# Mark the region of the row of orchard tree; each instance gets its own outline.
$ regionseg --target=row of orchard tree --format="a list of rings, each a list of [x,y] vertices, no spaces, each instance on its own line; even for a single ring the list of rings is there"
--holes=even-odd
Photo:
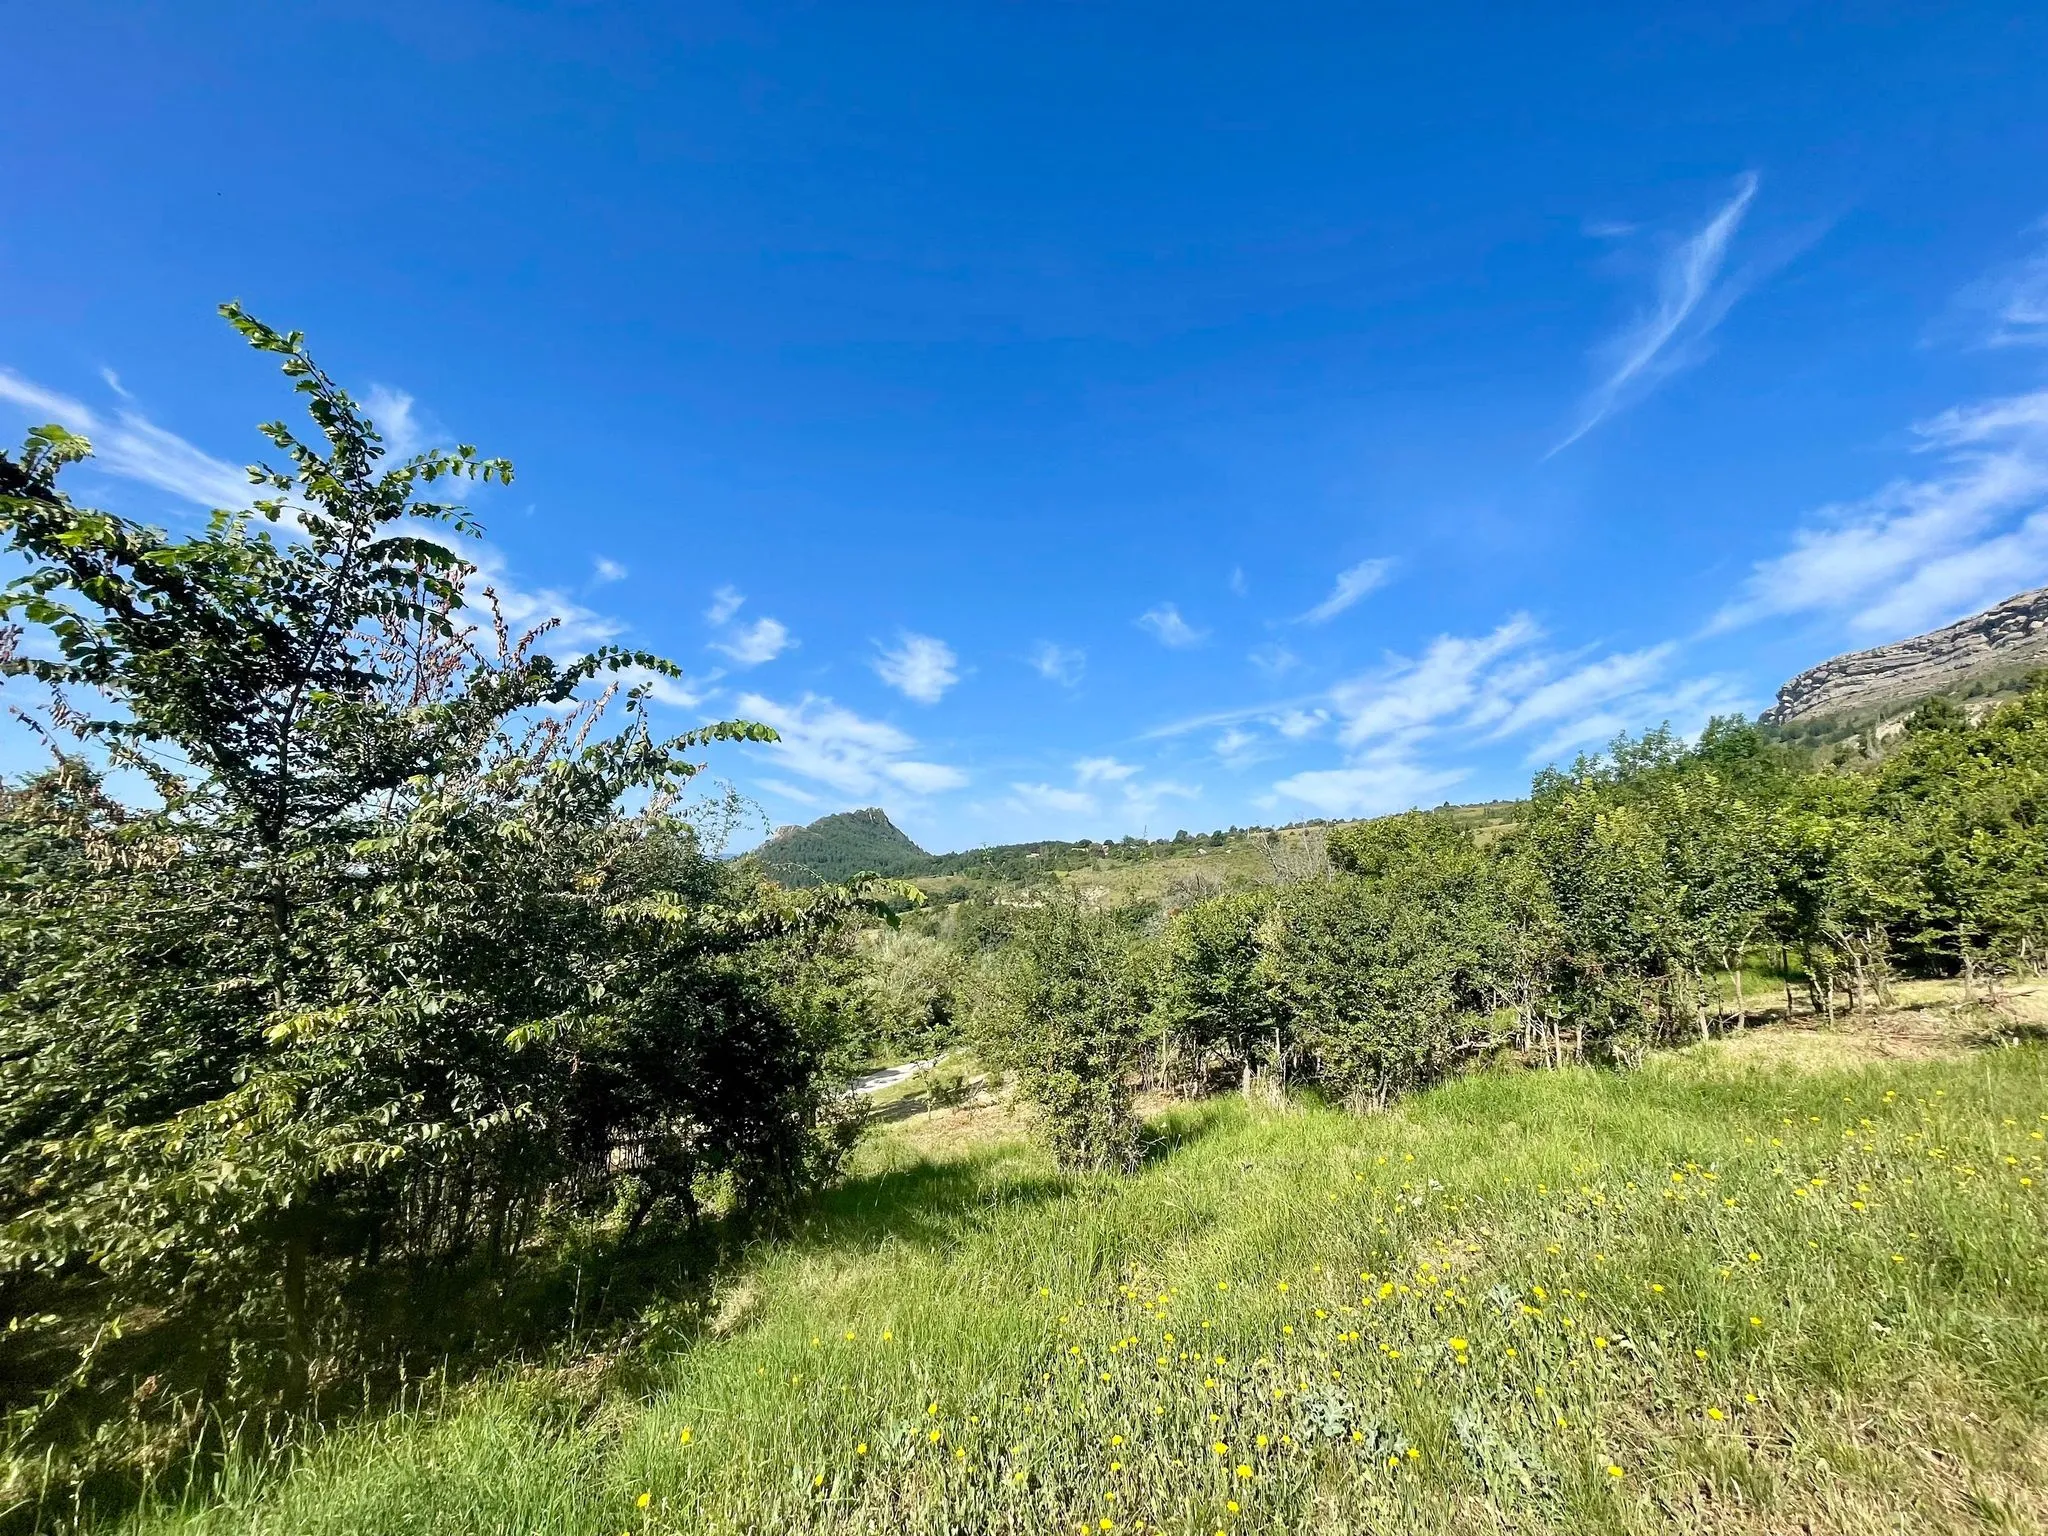
[[[1065,900],[1015,913],[985,960],[975,1015],[982,1048],[1038,1104],[1052,1146],[1073,1166],[1124,1166],[1136,1153],[1132,1094],[1143,1079],[1181,1091],[1224,1080],[1307,1084],[1349,1104],[1376,1105],[1503,1051],[1548,1064],[1591,1059],[1630,1064],[1649,1048],[1745,1023],[1756,1006],[1754,970],[1800,980],[1815,1011],[1828,1014],[1884,1001],[1895,975],[1957,975],[1973,990],[2039,964],[2048,935],[2048,682],[1975,724],[1943,700],[1921,707],[1897,750],[1868,772],[1819,771],[1742,721],[1716,721],[1694,745],[1660,730],[1538,779],[1520,824],[1483,847],[1445,813],[1414,813],[1330,830],[1326,872],[1288,883],[1226,891],[1157,919]]]
[[[843,918],[891,894],[830,889],[790,896],[709,850],[681,798],[707,742],[773,738],[743,721],[663,738],[644,708],[660,658],[604,648],[564,662],[537,636],[508,633],[459,550],[471,526],[448,486],[509,478],[509,466],[464,448],[388,463],[374,426],[301,344],[229,306],[228,319],[293,382],[317,430],[266,426],[281,465],[251,470],[256,506],[181,538],[73,503],[58,482],[89,445],[55,425],[0,462],[0,538],[23,571],[0,595],[0,664],[18,724],[46,733],[54,767],[0,789],[0,1380],[15,1468],[95,1442],[106,1420],[155,1416],[143,1442],[216,1421],[190,1405],[298,1405],[325,1379],[402,1359],[405,1340],[452,1348],[447,1304],[503,1289],[512,1264],[595,1224],[613,1232],[773,1209],[827,1174],[847,1145],[845,1102],[828,1067],[846,1035]]]

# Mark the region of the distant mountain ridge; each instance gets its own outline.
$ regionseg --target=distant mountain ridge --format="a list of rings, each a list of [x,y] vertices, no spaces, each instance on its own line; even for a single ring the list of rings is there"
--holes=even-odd
[[[2048,586],[2015,595],[1989,609],[1938,630],[1885,645],[1834,657],[1796,676],[1779,689],[1776,704],[1759,716],[1761,723],[1780,726],[1824,717],[1905,707],[1927,697],[2011,672],[2017,674],[2030,663],[2048,664]]]

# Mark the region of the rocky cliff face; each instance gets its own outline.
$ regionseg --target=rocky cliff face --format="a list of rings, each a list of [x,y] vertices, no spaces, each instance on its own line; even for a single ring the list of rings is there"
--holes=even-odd
[[[2014,596],[1988,610],[1936,631],[1876,648],[1838,656],[1793,678],[1779,690],[1777,703],[1760,717],[1764,722],[1775,724],[1907,703],[1954,687],[1984,674],[2018,666],[2037,658],[2048,663],[2048,586]]]

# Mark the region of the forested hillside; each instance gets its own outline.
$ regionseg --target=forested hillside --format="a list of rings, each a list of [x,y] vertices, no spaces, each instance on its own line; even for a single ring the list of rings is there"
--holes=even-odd
[[[829,815],[805,826],[780,828],[752,855],[765,874],[783,885],[798,888],[839,881],[863,872],[888,876],[906,876],[928,869],[933,860],[876,807]]]

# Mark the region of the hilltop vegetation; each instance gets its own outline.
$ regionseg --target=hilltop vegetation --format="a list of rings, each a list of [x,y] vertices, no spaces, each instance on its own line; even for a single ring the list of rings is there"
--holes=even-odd
[[[800,888],[839,882],[861,873],[896,877],[919,873],[929,867],[932,858],[894,825],[879,807],[829,815],[803,827],[781,827],[751,856],[765,874],[785,886]]]

